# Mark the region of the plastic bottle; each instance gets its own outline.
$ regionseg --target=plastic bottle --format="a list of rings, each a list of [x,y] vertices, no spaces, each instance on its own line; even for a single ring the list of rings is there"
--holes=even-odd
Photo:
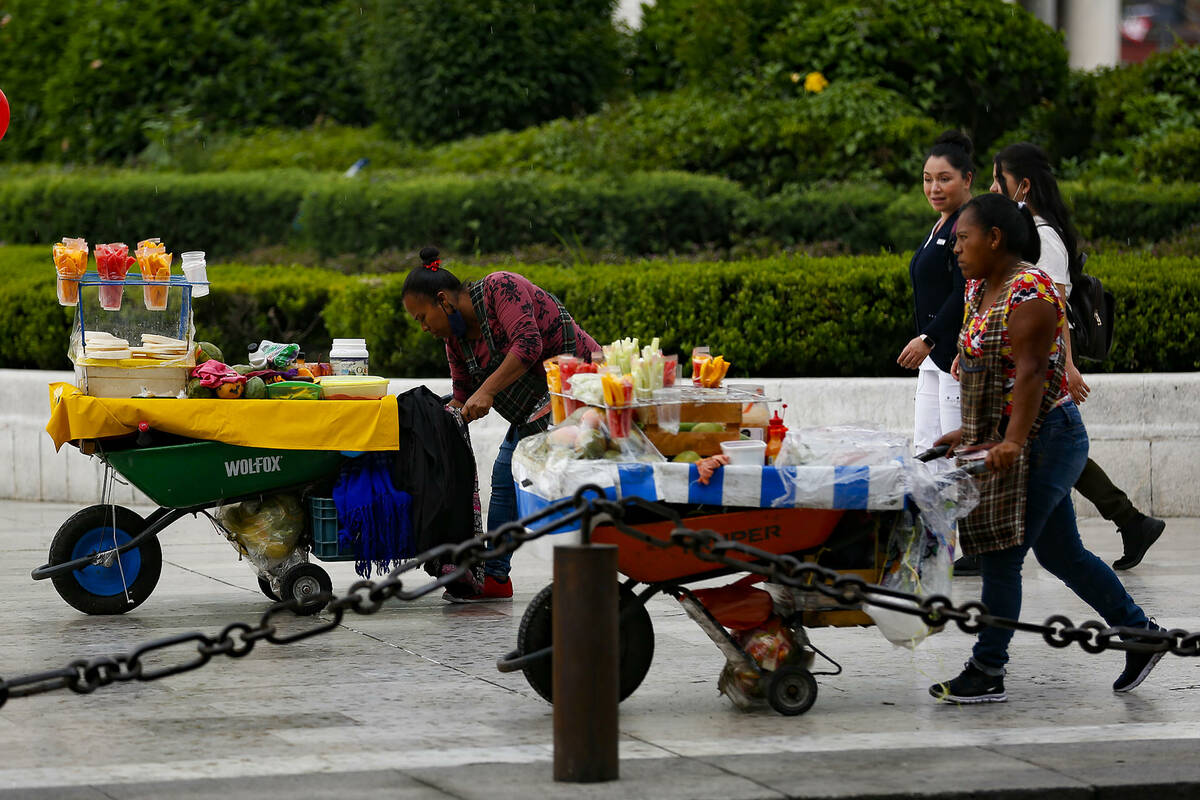
[[[777,410],[768,424],[767,432],[766,459],[768,465],[773,465],[782,447],[783,441],[788,429],[784,424]]]
[[[369,355],[364,338],[356,339],[334,339],[329,355],[329,362],[331,366],[333,375],[369,375]]]
[[[268,340],[263,340],[257,344],[251,343],[248,347],[248,363],[256,369],[263,369],[284,370],[294,361],[300,352],[298,344],[275,343]]]

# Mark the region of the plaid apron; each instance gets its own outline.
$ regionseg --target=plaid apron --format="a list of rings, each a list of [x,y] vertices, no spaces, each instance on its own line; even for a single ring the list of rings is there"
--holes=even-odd
[[[962,551],[968,555],[1005,549],[1023,543],[1025,536],[1025,522],[1029,467],[1029,444],[1035,438],[1046,415],[1056,406],[1057,394],[1053,389],[1061,385],[1065,360],[1059,357],[1049,384],[1052,390],[1045,392],[1025,446],[1015,464],[1007,470],[990,472],[979,478],[980,504],[959,523]],[[1012,283],[989,311],[982,340],[982,356],[970,357],[965,350],[966,325],[960,333],[959,344],[960,387],[962,408],[962,446],[1002,441],[1010,418],[1003,414],[1005,367],[1002,356],[1002,339],[1007,327],[1006,313],[1013,289]],[[966,309],[967,318],[977,313],[984,294],[982,287]]]
[[[510,385],[496,394],[492,408],[517,428],[518,438],[544,431],[549,427],[551,418],[548,413],[550,397],[544,372],[539,372],[540,366],[536,364]],[[489,351],[489,365],[486,369],[480,366],[471,347],[460,337],[459,345],[476,391],[500,365],[505,355],[497,350],[490,328],[484,296],[483,280],[469,284],[469,294],[485,342]],[[574,321],[558,299],[550,294],[559,312],[559,318],[563,328],[563,348],[565,353],[576,355],[577,343]]]

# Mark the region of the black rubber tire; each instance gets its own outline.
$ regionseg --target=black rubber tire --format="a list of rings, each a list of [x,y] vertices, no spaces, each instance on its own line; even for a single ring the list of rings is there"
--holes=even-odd
[[[807,669],[795,666],[785,666],[772,672],[768,679],[766,690],[768,702],[775,711],[783,715],[792,716],[803,714],[813,706],[817,697],[818,687],[814,677]]]
[[[258,580],[258,585],[262,593],[268,598],[276,602],[280,601],[280,597],[276,593],[272,587],[271,582],[265,578],[259,577]]]
[[[296,613],[302,617],[318,613],[327,605],[328,601],[316,602],[305,602],[308,598],[320,592],[332,592],[332,582],[327,572],[317,564],[303,563],[290,568],[283,576],[281,580],[280,599],[284,601],[295,599],[301,600],[301,604]]]
[[[132,550],[122,554],[123,559],[135,551],[140,558],[140,566],[134,579],[127,587],[128,599],[124,590],[111,594],[97,594],[81,585],[80,571],[57,575],[51,578],[54,588],[66,602],[78,610],[91,615],[116,615],[125,613],[137,607],[148,598],[156,586],[161,574],[162,562],[161,545],[156,536],[151,536]],[[132,538],[144,530],[147,524],[141,516],[123,506],[95,505],[83,509],[66,520],[55,534],[49,550],[49,564],[59,564],[72,560],[76,546],[82,537],[100,528],[115,526],[117,530]],[[115,563],[106,570],[113,570],[116,576],[120,576],[120,567]]]
[[[621,586],[619,598],[620,624],[618,635],[619,643],[619,698],[622,702],[637,689],[647,673],[653,658],[654,648],[654,635],[652,623],[643,603],[627,588]],[[551,645],[553,640],[552,585],[540,591],[529,604],[519,626],[517,644],[518,651],[524,654],[535,652]],[[533,663],[523,669],[527,682],[546,701],[552,703],[553,669],[553,655]]]

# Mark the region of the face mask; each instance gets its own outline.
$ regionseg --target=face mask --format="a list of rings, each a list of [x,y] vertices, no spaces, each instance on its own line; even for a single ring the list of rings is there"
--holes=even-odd
[[[467,333],[467,325],[463,316],[457,308],[450,307],[450,311],[443,307],[448,319],[451,329],[452,334],[457,338],[464,338]]]

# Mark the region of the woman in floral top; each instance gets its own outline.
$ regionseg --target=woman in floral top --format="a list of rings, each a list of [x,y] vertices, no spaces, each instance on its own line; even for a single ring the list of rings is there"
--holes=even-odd
[[[1063,362],[1063,341],[1061,331],[1065,316],[1062,300],[1049,276],[1035,267],[1029,267],[1016,275],[1011,284],[1011,293],[1007,296],[1005,316],[1011,316],[1012,311],[1023,303],[1036,300],[1048,303],[1055,308],[1058,334],[1051,343],[1043,392],[1053,391],[1050,385],[1059,364]],[[984,336],[987,330],[988,316],[987,309],[981,309],[980,297],[986,286],[984,280],[971,280],[966,283],[964,323],[960,336],[962,348],[967,357],[980,358],[984,357]],[[1004,364],[1002,416],[1011,417],[1013,404],[1013,392],[1016,382],[1016,364],[1013,359],[1010,333],[1006,325],[1000,337],[1000,356]],[[1057,406],[1070,399],[1065,376],[1063,375],[1055,402]]]
[[[1063,302],[1049,276],[1032,265],[1039,257],[1040,240],[1030,211],[994,193],[975,198],[963,208],[956,231],[955,255],[967,281],[965,319],[957,344],[964,427],[939,439],[959,455],[983,451],[989,472],[980,482],[980,503],[958,526],[966,554],[980,553],[983,601],[992,615],[1018,620],[1021,607],[1021,569],[1030,548],[1040,563],[1099,613],[1110,626],[1160,630],[1134,602],[1109,566],[1082,546],[1070,493],[1087,460],[1088,436],[1066,384],[1062,338],[1066,332]],[[971,658],[959,676],[929,688],[932,695],[941,700],[959,704],[1001,702],[1007,699],[1003,681],[1012,631],[988,626],[979,633]],[[1113,684],[1113,691],[1129,692],[1144,680],[1163,653],[1126,653],[1126,668]]]
[[[422,266],[412,271],[403,284],[401,302],[422,330],[444,340],[454,390],[451,405],[458,408],[469,423],[495,410],[511,424],[493,467],[487,526],[490,532],[518,518],[510,459],[518,439],[549,427],[549,398],[543,360],[567,352],[587,360],[600,346],[578,326],[554,296],[519,275],[508,272],[493,272],[479,281],[464,283],[442,267],[435,248],[421,250]],[[511,599],[510,555],[487,561],[483,585],[449,589],[444,597],[452,602],[485,602]]]

